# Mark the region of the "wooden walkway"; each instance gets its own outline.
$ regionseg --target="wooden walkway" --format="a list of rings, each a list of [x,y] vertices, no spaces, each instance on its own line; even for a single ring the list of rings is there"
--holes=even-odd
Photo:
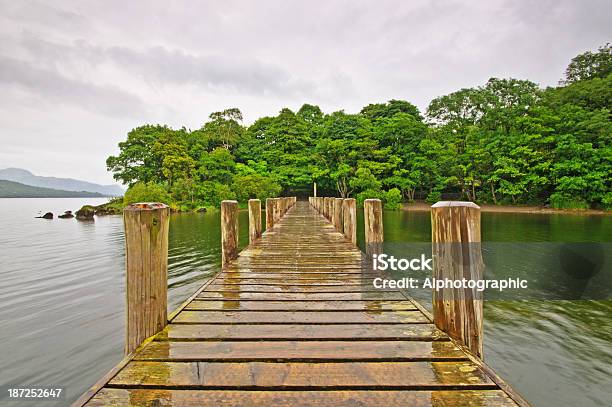
[[[170,324],[160,333],[143,344],[132,358],[123,362],[106,376],[98,389],[93,389],[87,406],[126,405],[150,406],[183,405],[230,406],[484,406],[514,406],[512,391],[484,365],[464,351],[433,325],[427,312],[400,292],[376,291],[371,284],[372,275],[362,272],[362,253],[304,202],[298,202],[283,219],[203,287],[180,309],[170,316]]]

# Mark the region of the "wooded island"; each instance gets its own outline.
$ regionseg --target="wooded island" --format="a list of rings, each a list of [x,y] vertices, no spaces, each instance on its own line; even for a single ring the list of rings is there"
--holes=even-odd
[[[612,47],[607,44],[594,52],[586,52],[572,59],[559,86],[542,89],[535,83],[527,80],[490,78],[483,86],[462,89],[434,99],[423,114],[410,102],[399,100],[365,106],[359,113],[351,114],[340,111],[324,114],[318,106],[304,104],[296,113],[286,108],[273,117],[264,117],[245,127],[240,110],[235,108],[213,113],[199,130],[175,129],[162,125],[145,125],[129,131],[127,140],[119,144],[120,154],[108,158],[107,166],[117,180],[130,186],[125,197],[126,203],[141,201],[159,201],[184,210],[207,206],[219,207],[221,200],[234,199],[244,203],[251,198],[263,199],[281,194],[308,196],[315,182],[320,194],[356,198],[360,206],[365,198],[381,198],[387,208],[398,208],[403,201],[422,199],[433,203],[445,196],[482,203],[548,205],[557,208],[612,208],[612,159],[610,110],[612,94]]]

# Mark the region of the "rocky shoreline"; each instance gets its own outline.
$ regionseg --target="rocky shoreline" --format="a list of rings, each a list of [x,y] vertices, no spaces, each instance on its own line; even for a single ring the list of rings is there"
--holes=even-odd
[[[80,221],[93,221],[95,216],[121,215],[123,210],[123,205],[122,200],[112,200],[108,202],[100,205],[84,205],[74,213],[70,210],[66,210],[63,214],[56,216],[60,219],[70,219],[75,218]],[[34,218],[49,219],[54,219],[54,214],[51,212],[46,212],[42,215]]]

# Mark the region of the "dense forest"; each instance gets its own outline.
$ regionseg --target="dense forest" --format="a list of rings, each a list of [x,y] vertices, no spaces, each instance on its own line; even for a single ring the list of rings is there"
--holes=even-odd
[[[305,104],[296,112],[286,108],[273,117],[262,117],[249,126],[244,126],[241,112],[234,108],[211,114],[209,120],[198,130],[174,129],[161,125],[145,125],[129,131],[127,140],[119,144],[121,154],[107,158],[107,166],[117,180],[130,186],[125,201],[161,200],[183,209],[217,205],[224,199],[246,200],[281,195],[310,196],[315,181],[320,195],[355,197],[360,201],[367,197],[380,197],[388,208],[398,208],[402,202],[423,199],[432,203],[442,198],[460,199],[498,204],[526,204],[549,205],[558,208],[612,208],[612,127],[610,114],[612,93],[612,47],[608,44],[595,51],[583,53],[572,59],[559,86],[543,89],[529,80],[491,78],[483,86],[462,89],[434,99],[423,114],[408,101],[397,100],[365,106],[359,113],[351,114],[340,111],[324,114],[318,106]]]

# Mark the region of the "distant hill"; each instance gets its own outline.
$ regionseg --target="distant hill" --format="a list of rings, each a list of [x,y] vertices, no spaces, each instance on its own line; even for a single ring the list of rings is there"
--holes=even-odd
[[[31,186],[68,191],[83,191],[99,193],[105,196],[121,196],[125,193],[118,185],[102,185],[74,179],[68,178],[63,178],[39,176],[35,175],[29,171],[18,168],[7,168],[5,169],[0,169],[0,180],[7,180]]]
[[[11,181],[4,180],[0,180],[0,198],[54,198],[77,197],[104,197],[105,195],[96,192],[78,191],[71,191],[54,189],[37,187],[27,185]]]

